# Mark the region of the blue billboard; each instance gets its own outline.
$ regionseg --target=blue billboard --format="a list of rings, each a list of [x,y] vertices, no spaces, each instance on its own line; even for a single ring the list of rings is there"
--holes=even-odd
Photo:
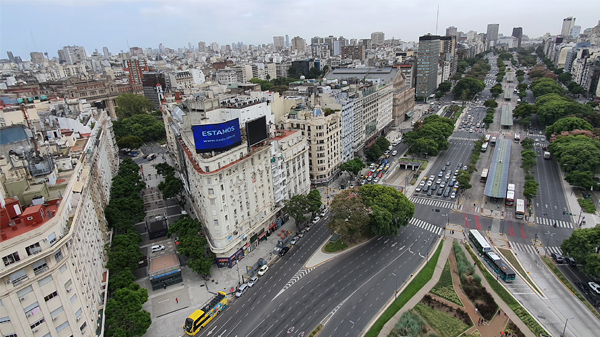
[[[238,118],[229,121],[217,124],[210,124],[196,125],[192,126],[196,150],[197,153],[201,153],[215,151],[224,151],[241,144],[241,136]]]

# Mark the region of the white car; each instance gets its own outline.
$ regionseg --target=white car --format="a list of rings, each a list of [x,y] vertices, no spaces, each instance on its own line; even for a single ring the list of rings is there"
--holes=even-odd
[[[397,150],[395,150],[392,152],[392,156],[396,156],[397,154]]]
[[[318,216],[316,216],[312,221],[313,224],[317,224],[320,220],[320,217]]]
[[[328,209],[324,209],[320,214],[321,217],[323,217],[328,213]]]
[[[452,192],[450,197],[451,199],[455,199],[456,197],[456,193],[454,192]]]
[[[250,287],[252,287],[257,283],[258,283],[259,280],[258,276],[253,276],[248,283],[249,288]]]
[[[595,292],[600,295],[600,285],[596,284],[598,283],[593,282],[589,282],[588,284],[591,289]]]
[[[259,276],[263,276],[268,270],[269,269],[267,265],[264,265],[259,269],[258,274]]]

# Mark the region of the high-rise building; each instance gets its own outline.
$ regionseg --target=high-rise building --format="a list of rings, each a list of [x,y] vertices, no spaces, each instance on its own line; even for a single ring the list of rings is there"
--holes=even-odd
[[[451,26],[446,29],[446,36],[453,36],[457,37],[458,34],[457,29],[456,27],[452,26]]]
[[[85,154],[61,164],[62,155],[54,157],[49,154],[36,157],[36,163],[16,157],[0,157],[0,178],[5,184],[0,186],[0,218],[1,238],[0,253],[2,257],[0,304],[2,336],[95,336],[104,334],[101,314],[105,309],[107,291],[106,248],[111,235],[103,212],[109,201],[112,179],[119,165],[118,150],[112,129],[112,122],[106,113],[98,113],[92,117],[97,121],[91,133],[86,137],[76,136],[77,132],[64,130],[48,131],[48,141],[53,146],[63,137],[62,145]],[[61,178],[56,179],[59,164]],[[18,198],[2,197],[7,194]]]
[[[106,57],[107,58],[111,56],[110,52],[109,51],[108,47],[103,47],[103,53],[104,57]]]
[[[274,44],[274,48],[277,50],[283,50],[285,47],[285,43],[284,36],[274,36],[273,39]]]
[[[290,46],[290,42],[289,37],[286,33],[285,38],[285,48],[289,48]]]
[[[520,48],[521,46],[523,31],[522,27],[514,27],[512,33],[512,37],[513,37],[517,38],[518,42],[518,43],[517,47]]]
[[[131,85],[138,84],[142,84],[143,74],[144,71],[149,71],[148,67],[145,60],[132,59],[126,61],[126,66],[129,72],[128,74],[129,84]]]
[[[440,36],[428,34],[419,38],[418,54],[417,59],[417,67],[416,96],[427,98],[430,95],[434,93],[437,88],[437,84],[438,66],[440,54]]]
[[[66,46],[62,48],[64,49],[58,51],[59,57],[59,63],[65,63],[71,65],[85,61],[87,59],[87,55],[83,46]]]
[[[493,48],[495,46],[498,39],[499,25],[500,24],[488,24],[487,28],[486,41],[486,45],[487,49]]]
[[[198,42],[198,50],[201,52],[205,52],[207,51],[206,44],[205,42]]]
[[[571,28],[570,36],[574,38],[580,37],[579,36],[581,32],[581,26],[577,25],[574,25],[572,29]]]
[[[292,39],[292,50],[295,50],[299,52],[305,52],[306,50],[306,40],[298,36],[297,36]]]
[[[575,25],[575,20],[577,20],[573,17],[568,17],[564,19],[563,18],[563,23],[560,36],[570,36],[571,31],[574,25]]]
[[[371,35],[371,42],[373,46],[382,46],[384,43],[385,38],[385,34],[382,32],[373,32]]]
[[[342,59],[363,60],[365,59],[365,48],[362,46],[343,46],[345,47],[341,47],[341,55]]]
[[[7,54],[9,61],[14,62],[15,59],[13,53],[11,51],[7,51]]]
[[[31,62],[35,63],[36,64],[40,64],[44,63],[44,54],[41,52],[31,52],[30,54]]]

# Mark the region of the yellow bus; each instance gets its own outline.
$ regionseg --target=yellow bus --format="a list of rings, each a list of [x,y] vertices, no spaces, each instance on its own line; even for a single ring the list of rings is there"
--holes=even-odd
[[[214,298],[201,309],[198,309],[186,318],[183,328],[186,334],[191,336],[195,335],[222,311],[226,308],[228,304],[227,300],[226,293],[220,291]]]

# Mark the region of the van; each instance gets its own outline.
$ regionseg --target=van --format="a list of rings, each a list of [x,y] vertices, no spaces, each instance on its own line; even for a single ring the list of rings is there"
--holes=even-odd
[[[244,283],[239,287],[237,293],[236,291],[235,296],[239,298],[240,297],[247,291],[249,287],[248,284]]]
[[[166,248],[162,245],[153,245],[151,248],[152,253],[160,251],[165,249]]]

